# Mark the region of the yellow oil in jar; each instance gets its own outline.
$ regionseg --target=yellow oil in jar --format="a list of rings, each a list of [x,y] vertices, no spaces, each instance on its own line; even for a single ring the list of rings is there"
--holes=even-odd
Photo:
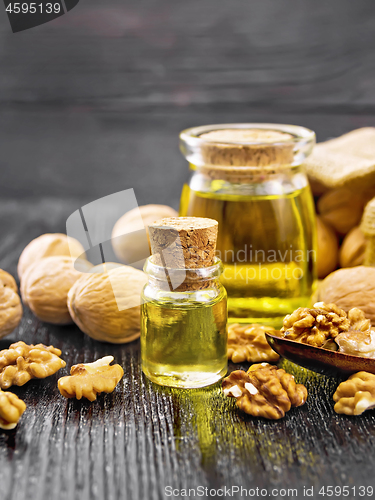
[[[142,304],[141,343],[142,370],[149,379],[158,384],[174,387],[187,388],[203,387],[214,383],[221,379],[227,372],[227,335],[226,331],[227,313],[227,300],[225,291],[221,286],[221,292],[212,300],[206,298],[202,301],[195,300],[184,300],[180,303],[176,300],[148,300]]]
[[[211,218],[217,220],[220,227],[217,244],[218,256],[223,261],[224,269],[221,280],[228,293],[228,314],[230,322],[250,323],[266,323],[279,328],[285,315],[302,306],[309,306],[316,279],[316,257],[315,212],[310,189],[308,185],[287,194],[277,195],[242,195],[222,192],[220,181],[212,181],[211,189],[204,192],[195,191],[185,184],[183,189],[180,210],[180,216],[198,216]]]

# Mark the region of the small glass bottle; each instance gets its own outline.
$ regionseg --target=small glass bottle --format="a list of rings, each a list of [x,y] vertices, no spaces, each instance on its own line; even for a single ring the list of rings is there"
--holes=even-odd
[[[152,255],[146,262],[144,270],[148,276],[148,282],[145,286],[142,294],[141,343],[142,371],[150,380],[160,385],[184,388],[196,388],[211,385],[220,380],[227,373],[227,297],[225,289],[219,280],[222,270],[222,263],[211,251],[207,253],[204,248],[194,252],[192,243],[196,218],[171,218],[159,222],[168,221],[166,225],[158,226],[162,231],[171,227],[173,233],[176,220],[181,226],[181,219],[185,227],[189,221],[193,221],[191,230],[177,235],[178,245],[173,246],[171,253],[166,252],[166,246],[162,245],[162,259],[156,255]],[[154,254],[155,247],[160,250],[156,241],[153,225],[149,226],[151,246]],[[182,254],[188,248],[191,256],[184,258]],[[185,265],[181,266],[181,257]],[[180,258],[176,258],[179,252]]]
[[[298,126],[270,124],[226,124],[197,127],[185,130],[180,135],[181,151],[190,164],[190,176],[182,191],[180,210],[180,216],[208,217],[218,221],[220,229],[217,245],[217,254],[224,263],[224,271],[221,278],[228,294],[229,322],[269,324],[277,328],[281,326],[284,317],[300,306],[309,306],[316,281],[316,236],[314,204],[303,162],[310,153],[315,142],[315,135],[313,131]]]

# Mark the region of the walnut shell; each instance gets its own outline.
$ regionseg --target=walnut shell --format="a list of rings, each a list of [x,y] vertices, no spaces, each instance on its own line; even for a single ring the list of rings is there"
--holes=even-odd
[[[17,292],[17,288],[13,277],[4,271],[0,269],[0,338],[2,338],[9,334],[17,327],[21,320],[23,311],[20,298]]]
[[[4,287],[8,287],[12,289],[14,292],[18,293],[18,288],[15,280],[14,277],[5,271],[1,269],[0,270],[0,279],[2,282]]]
[[[347,234],[341,246],[339,254],[339,258],[340,266],[344,268],[349,267],[353,267],[362,265],[364,261],[365,256],[366,244],[366,239],[360,227],[355,227]]]
[[[139,214],[141,217],[145,228],[150,251],[150,245],[148,229],[149,224],[166,217],[177,217],[178,213],[171,207],[164,205],[150,204],[133,209],[124,214],[116,223],[112,232],[112,244],[114,252],[121,262],[131,265],[135,264],[136,262],[149,256],[150,255],[144,255],[147,250],[147,245],[144,232],[143,227],[139,227]],[[124,234],[126,230],[127,234]]]
[[[145,273],[129,266],[119,265],[115,267],[107,263],[108,272],[102,272],[102,266],[97,266],[92,269],[90,274],[82,275],[73,286],[68,295],[68,307],[73,320],[82,331],[96,340],[113,343],[126,343],[138,338],[140,334],[140,296],[147,279]]]
[[[27,305],[38,318],[43,321],[56,324],[68,324],[72,322],[67,305],[67,296],[70,289],[77,280],[82,276],[81,272],[75,269],[73,259],[66,256],[51,256],[36,261],[27,268],[23,276],[21,284],[21,294],[24,304]],[[88,272],[92,266],[88,261],[81,260],[83,270]]]
[[[323,301],[327,303],[333,303],[347,312],[355,306],[364,312],[366,317],[370,319],[373,325],[375,325],[375,267],[355,266],[357,267],[339,269],[327,276],[320,284],[317,293],[319,301]]]
[[[19,278],[21,279],[27,267],[34,262],[45,257],[61,255],[77,258],[78,257],[85,258],[85,250],[79,241],[64,234],[60,233],[46,233],[32,240],[24,249],[19,259],[17,270]]]
[[[318,215],[317,217],[317,232],[318,242],[317,265],[318,278],[322,279],[323,278],[336,269],[338,261],[338,252],[339,250],[337,237],[334,230],[329,225],[322,221]]]
[[[358,225],[361,219],[366,201],[363,195],[354,193],[346,188],[339,188],[327,192],[320,197],[317,204],[319,214],[321,215],[322,220],[334,228],[338,234],[345,235],[354,227]]]

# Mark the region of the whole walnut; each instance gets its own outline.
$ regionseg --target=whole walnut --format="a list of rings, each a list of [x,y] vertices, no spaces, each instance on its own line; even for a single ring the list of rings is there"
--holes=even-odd
[[[354,267],[363,264],[365,256],[366,244],[366,239],[360,227],[355,227],[348,233],[344,239],[340,249],[339,256],[339,260],[340,266],[344,268],[349,267]]]
[[[74,259],[66,256],[51,256],[36,261],[27,268],[23,276],[21,283],[21,294],[24,304],[27,305],[38,318],[43,321],[56,324],[67,324],[72,322],[67,305],[67,296],[70,289],[77,280],[81,277],[83,273],[77,270],[77,260],[75,265]],[[92,266],[90,263],[82,259],[79,263],[83,272],[88,272]]]
[[[366,201],[363,196],[363,195],[355,193],[346,188],[339,188],[328,191],[319,198],[317,205],[319,213],[323,221],[332,226],[339,235],[345,235],[354,227],[358,225],[361,219]]]
[[[322,279],[323,278],[336,269],[338,261],[338,252],[339,250],[337,237],[335,231],[318,216],[317,217],[317,233],[318,241],[317,266],[318,278]]]
[[[2,338],[9,334],[17,327],[21,320],[23,311],[20,298],[17,292],[17,287],[13,277],[5,271],[0,270],[0,338]]]
[[[138,338],[140,334],[140,296],[147,279],[145,273],[132,267],[123,265],[115,265],[110,263],[105,265],[107,272],[103,272],[103,266],[97,266],[92,269],[90,274],[83,275],[75,282],[68,295],[68,307],[73,320],[82,331],[96,340],[114,343],[126,343]]]
[[[164,205],[150,204],[133,209],[125,213],[116,223],[112,232],[112,246],[115,253],[122,263],[133,265],[137,262],[149,256],[150,243],[149,242],[148,225],[160,219],[168,217],[177,217],[178,213],[171,207]],[[139,224],[143,221],[143,226]],[[144,231],[146,229],[146,236]]]
[[[375,326],[375,267],[355,266],[357,267],[339,269],[327,276],[320,284],[317,291],[318,301],[323,301],[327,303],[333,303],[347,312],[354,307],[361,309],[370,320]]]
[[[1,280],[4,287],[8,287],[12,289],[14,292],[18,293],[18,288],[15,280],[13,276],[7,272],[1,269],[0,270],[0,280]]]
[[[77,258],[78,257],[85,258],[85,250],[79,241],[64,234],[60,233],[46,233],[32,240],[24,249],[19,259],[17,271],[20,279],[21,279],[27,267],[34,262],[45,257],[61,255]]]

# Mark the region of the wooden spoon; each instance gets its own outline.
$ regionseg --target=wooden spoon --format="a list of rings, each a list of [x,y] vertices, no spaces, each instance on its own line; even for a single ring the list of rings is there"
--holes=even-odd
[[[368,358],[350,355],[317,347],[286,339],[274,334],[265,333],[268,342],[272,349],[280,355],[296,364],[316,372],[330,375],[339,373],[349,375],[360,371],[364,371],[375,374],[375,358]]]

